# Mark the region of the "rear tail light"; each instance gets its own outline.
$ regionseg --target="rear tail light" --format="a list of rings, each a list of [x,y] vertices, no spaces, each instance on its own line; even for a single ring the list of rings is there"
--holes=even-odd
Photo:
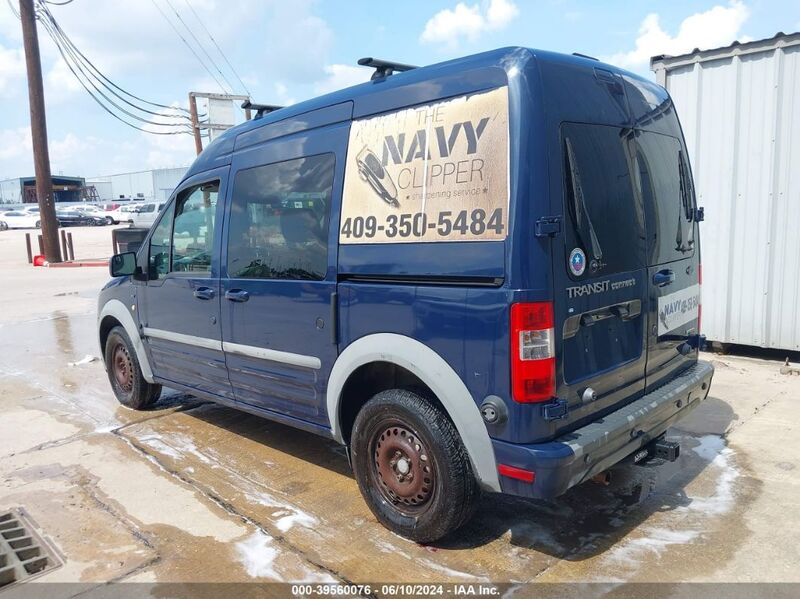
[[[512,396],[515,401],[524,403],[548,401],[555,393],[555,374],[554,327],[553,304],[549,302],[537,302],[535,303],[516,303],[511,306],[511,362]]]

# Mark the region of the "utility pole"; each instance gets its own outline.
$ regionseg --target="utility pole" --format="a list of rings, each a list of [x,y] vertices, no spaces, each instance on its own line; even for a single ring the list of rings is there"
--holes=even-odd
[[[223,123],[213,122],[213,111],[214,102],[218,101],[225,102],[246,102],[240,107],[244,109],[247,120],[251,119],[250,105],[250,100],[249,96],[230,94],[209,93],[197,92],[189,92],[189,104],[191,123],[191,127],[193,132],[196,152],[198,156],[203,150],[202,135],[202,130],[206,129],[211,132],[216,131],[220,132],[230,128],[235,124],[233,120]],[[205,122],[200,123],[198,114],[197,97],[208,99],[208,114]],[[213,140],[214,136],[210,134],[210,139]],[[234,118],[231,112],[231,118]]]
[[[36,192],[39,208],[45,258],[48,262],[61,262],[62,258],[58,236],[58,223],[55,211],[49,156],[41,63],[34,5],[34,0],[19,0],[27,72],[32,140],[36,185]]]
[[[189,103],[191,123],[195,144],[196,154],[199,156],[203,149],[198,114],[196,97],[193,92],[189,92]]]

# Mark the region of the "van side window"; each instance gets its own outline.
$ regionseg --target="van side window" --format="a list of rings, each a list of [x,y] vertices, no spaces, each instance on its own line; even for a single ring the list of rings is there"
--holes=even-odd
[[[215,217],[219,188],[219,181],[213,181],[188,188],[178,195],[174,216],[172,272],[210,272],[213,247]]]
[[[583,250],[586,265],[569,273],[575,278],[605,275],[637,269],[644,265],[644,216],[641,200],[634,187],[629,166],[629,130],[610,126],[564,123],[562,127],[565,211],[567,215],[565,269],[575,249]]]
[[[694,198],[689,169],[679,140],[669,136],[650,132],[636,132],[636,167],[647,218],[648,264],[658,264],[690,257],[694,249],[694,226],[693,222]]]
[[[150,238],[149,245],[148,263],[149,269],[148,278],[151,280],[159,280],[164,278],[170,270],[171,242],[172,234],[173,212],[171,205],[163,215]]]
[[[242,278],[320,280],[325,278],[328,261],[328,234],[331,194],[333,183],[335,158],[333,154],[324,154],[241,170],[236,174],[232,194],[227,266],[229,278]]]

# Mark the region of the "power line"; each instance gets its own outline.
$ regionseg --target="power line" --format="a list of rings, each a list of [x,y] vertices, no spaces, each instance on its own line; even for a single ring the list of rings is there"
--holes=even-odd
[[[177,28],[158,5],[155,0],[150,0],[157,9],[161,15],[169,24],[181,40],[192,53],[201,65],[217,84],[223,93],[227,93],[224,87],[193,48],[180,33]]]
[[[173,5],[170,0],[164,0],[173,11],[180,22],[194,40],[197,45],[209,60],[212,66],[215,68],[222,78],[228,85],[231,94],[233,91],[233,86],[200,41],[191,29],[185,22]]]
[[[44,5],[40,4],[40,10],[48,19],[39,19],[43,26],[53,40],[66,65],[89,95],[108,113],[125,124],[137,130],[153,134],[162,135],[188,134],[192,130],[187,123],[161,123],[145,119],[122,108],[102,92],[97,86],[91,77],[87,75],[84,69],[74,55],[61,39],[53,24],[55,20]],[[138,126],[129,122],[111,109],[101,100],[97,97],[77,71],[76,67],[100,96],[107,102],[123,113],[143,123],[157,127],[181,127],[185,130],[156,131]]]
[[[194,9],[188,0],[183,0],[194,15],[196,19],[213,43],[228,66],[236,77],[249,97],[252,95],[240,76],[216,41],[212,34],[205,25],[203,21]]]
[[[90,69],[102,85],[114,93],[111,88],[118,90],[127,96],[147,105],[168,110],[180,111],[187,114],[181,118],[189,119],[188,113],[188,109],[178,106],[172,106],[150,101],[128,91],[118,85],[103,74],[86,55],[81,52],[79,48],[75,45],[46,6],[42,6],[42,0],[39,0],[39,4],[40,12],[45,14],[66,44],[79,56],[81,61]],[[125,101],[132,106],[134,105],[115,93],[116,96]],[[153,114],[163,114],[161,113],[156,113],[136,107],[141,110]]]
[[[140,127],[127,121],[106,106],[89,88],[83,80],[78,74],[72,64],[70,63],[61,47],[57,44],[58,49],[64,59],[67,66],[88,94],[107,112],[112,116],[127,125],[140,131],[160,135],[172,135],[184,133],[189,133],[186,131],[154,131]],[[104,98],[111,104],[118,107],[115,103],[110,100],[92,84],[95,89]],[[147,124],[152,124],[161,126],[162,124],[146,121]],[[49,26],[45,24],[45,27],[53,38],[53,33],[49,31]],[[127,114],[131,114],[122,109],[120,109]]]
[[[13,14],[15,15],[17,19],[20,19],[20,14],[17,9],[14,5],[12,1],[13,0],[7,0],[8,5]]]
[[[71,67],[75,66],[92,88],[110,104],[118,110],[134,119],[143,123],[155,126],[172,127],[189,127],[189,123],[161,123],[141,117],[127,110],[115,102],[104,93],[96,84],[84,67],[75,58],[70,49],[63,46],[56,40],[57,34],[50,29],[50,25],[43,21],[43,24],[55,41],[64,61],[76,77],[79,77],[75,70]],[[162,116],[176,118],[176,116],[149,111],[145,111],[155,116]],[[145,110],[131,104],[136,110]]]
[[[44,16],[47,20],[39,19],[44,26],[50,26],[49,32],[59,50],[66,50],[74,65],[78,67],[81,72],[96,89],[93,79],[118,98],[136,110],[156,116],[169,116],[175,118],[181,118],[189,120],[189,116],[166,114],[162,112],[155,112],[142,107],[129,101],[114,90],[117,89],[130,96],[146,103],[172,111],[179,110],[189,112],[185,109],[154,103],[141,99],[120,87],[114,83],[99,71],[89,59],[85,57],[66,34],[52,14],[39,0],[39,17]],[[67,57],[62,53],[62,57],[67,61]]]
[[[188,114],[178,115],[173,115],[177,118],[190,119],[187,109],[151,102],[127,91],[116,84],[103,74],[77,47],[67,35],[46,7],[42,7],[41,13],[45,15],[76,63],[82,63],[90,71],[89,75],[96,80],[116,97],[137,110],[157,116],[162,116],[164,112],[156,112],[140,106],[130,101],[114,90],[118,90],[127,96],[151,106],[173,111],[180,111]]]

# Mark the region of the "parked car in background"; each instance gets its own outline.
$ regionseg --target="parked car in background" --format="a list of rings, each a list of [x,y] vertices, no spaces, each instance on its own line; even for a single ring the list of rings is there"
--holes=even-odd
[[[150,228],[155,221],[158,215],[165,204],[164,202],[150,202],[139,205],[133,213],[132,223],[135,227],[144,228]]]
[[[86,215],[96,217],[102,219],[104,224],[109,225],[114,224],[114,221],[113,217],[100,207],[95,205],[82,205],[80,206],[73,206],[74,209]]]
[[[115,224],[132,222],[134,211],[141,205],[137,204],[121,204],[123,205],[118,205],[107,212],[107,215],[113,219],[113,223]]]
[[[84,213],[78,210],[66,210],[62,211],[56,211],[56,217],[60,226],[64,227],[73,226],[101,226],[106,224],[105,218],[99,217]]]
[[[34,213],[30,213],[23,210],[13,210],[0,213],[0,220],[6,223],[7,228],[40,228],[40,219],[38,214]]]

